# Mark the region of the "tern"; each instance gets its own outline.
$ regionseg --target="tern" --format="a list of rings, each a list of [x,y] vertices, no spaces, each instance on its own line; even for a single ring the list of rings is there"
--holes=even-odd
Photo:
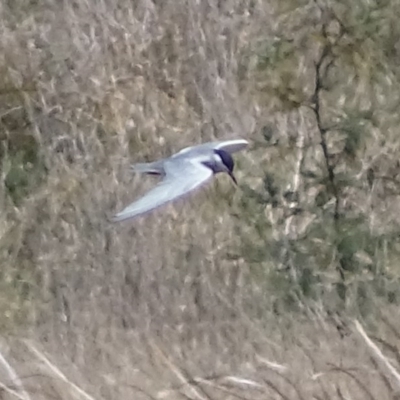
[[[123,221],[141,216],[157,208],[184,196],[207,182],[213,175],[223,172],[228,174],[237,185],[236,177],[233,174],[234,162],[231,154],[239,151],[245,148],[249,143],[243,139],[233,139],[235,140],[218,141],[185,148],[168,158],[153,162],[147,163],[141,163],[132,165],[133,171],[145,174],[158,175],[163,178],[159,184],[142,197],[129,205],[112,218],[113,223]]]

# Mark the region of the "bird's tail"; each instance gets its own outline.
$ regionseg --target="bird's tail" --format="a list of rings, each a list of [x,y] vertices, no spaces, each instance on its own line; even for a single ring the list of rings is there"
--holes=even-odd
[[[133,164],[131,167],[134,172],[146,174],[159,175],[163,175],[164,173],[164,169],[161,162],[152,162],[150,163],[141,163]]]

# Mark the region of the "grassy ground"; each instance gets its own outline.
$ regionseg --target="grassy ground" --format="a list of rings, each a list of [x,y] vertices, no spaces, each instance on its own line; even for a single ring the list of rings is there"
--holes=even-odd
[[[373,5],[359,1],[350,5],[284,1],[104,1],[13,0],[0,3],[0,162],[0,330],[0,381],[2,398],[45,399],[145,399],[154,398],[177,399],[394,399],[399,393],[398,253],[399,222],[397,173],[399,152],[398,127],[397,2]],[[237,155],[238,190],[223,175],[193,198],[131,223],[112,225],[107,219],[154,184],[151,178],[132,177],[129,163],[165,157],[187,145],[236,136],[250,140],[249,150]]]

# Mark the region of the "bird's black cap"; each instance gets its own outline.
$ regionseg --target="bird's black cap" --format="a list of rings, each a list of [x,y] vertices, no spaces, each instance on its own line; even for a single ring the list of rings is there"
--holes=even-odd
[[[223,163],[227,169],[229,171],[227,171],[230,176],[235,183],[236,185],[237,183],[236,179],[233,174],[234,165],[234,161],[230,153],[227,152],[223,150],[217,149],[216,148],[215,153],[219,155]]]
[[[233,172],[234,166],[234,161],[230,153],[227,152],[223,150],[216,149],[215,152],[216,153],[221,157],[222,161],[226,167],[229,171],[229,172]]]

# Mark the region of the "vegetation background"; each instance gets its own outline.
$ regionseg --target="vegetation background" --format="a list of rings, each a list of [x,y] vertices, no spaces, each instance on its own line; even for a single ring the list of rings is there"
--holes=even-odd
[[[0,5],[0,381],[1,399],[42,399],[398,399],[400,391],[400,314],[399,310],[400,156],[400,3],[396,0],[180,0],[41,0],[1,0]],[[131,223],[111,225],[108,218],[155,183],[130,174],[129,163],[156,159],[195,143],[240,136],[252,143],[247,151],[237,155],[238,190],[222,176],[196,196]]]

